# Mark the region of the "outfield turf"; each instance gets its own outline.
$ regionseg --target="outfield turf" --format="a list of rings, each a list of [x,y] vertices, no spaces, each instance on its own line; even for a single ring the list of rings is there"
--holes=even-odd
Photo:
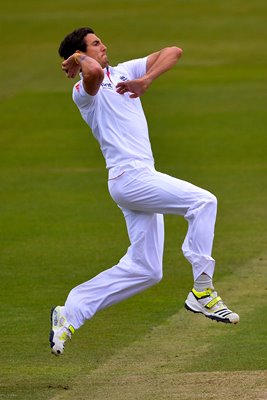
[[[266,0],[231,0],[100,1],[21,1],[3,2],[0,7],[1,58],[0,185],[1,348],[0,399],[43,400],[101,400],[128,400],[267,399],[266,301],[267,235],[267,154],[266,115],[267,85],[266,75],[267,53]],[[219,207],[213,256],[217,259],[215,283],[222,296],[240,315],[240,324],[236,326],[221,325],[185,311],[182,305],[192,284],[191,270],[180,249],[187,227],[182,218],[167,215],[163,281],[147,291],[100,313],[77,332],[61,358],[51,356],[48,342],[50,309],[52,305],[63,304],[70,289],[116,263],[126,250],[128,242],[124,221],[119,210],[108,195],[104,162],[96,143],[71,100],[71,84],[61,72],[56,48],[65,34],[77,27],[91,25],[107,46],[111,63],[145,55],[168,45],[179,45],[184,51],[182,59],[174,69],[155,82],[143,98],[157,169],[190,181],[217,194]]]

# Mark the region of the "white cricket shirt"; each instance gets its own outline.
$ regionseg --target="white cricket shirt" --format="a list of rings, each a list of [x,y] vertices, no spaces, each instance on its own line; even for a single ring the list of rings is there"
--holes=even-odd
[[[84,120],[90,127],[95,137],[98,141],[108,169],[119,166],[126,165],[137,160],[153,165],[154,163],[145,115],[139,98],[131,99],[129,93],[121,95],[116,92],[116,86],[118,82],[135,79],[143,76],[146,72],[146,67],[147,57],[138,59],[122,63],[104,70],[104,79],[97,94],[93,97],[84,91],[82,76],[80,81],[74,85],[73,92],[73,99],[79,109]]]

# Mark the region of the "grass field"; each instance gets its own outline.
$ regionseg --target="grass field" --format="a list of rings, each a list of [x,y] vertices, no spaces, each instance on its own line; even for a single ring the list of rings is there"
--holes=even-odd
[[[266,0],[223,0],[108,1],[41,1],[2,2],[0,6],[1,59],[0,214],[1,328],[0,399],[41,400],[88,400],[242,399],[267,400],[266,296],[267,240],[267,134],[267,82],[266,75],[267,53]],[[48,340],[50,307],[63,303],[70,289],[116,263],[125,252],[128,242],[124,221],[119,210],[108,195],[104,162],[97,145],[71,100],[71,84],[61,72],[57,49],[63,36],[76,27],[92,25],[107,45],[111,63],[145,55],[171,44],[183,47],[184,55],[178,66],[155,82],[142,100],[148,119],[152,144],[158,169],[206,188],[217,195],[219,204],[214,250],[217,263],[215,278],[216,287],[227,303],[240,314],[240,325],[224,326],[185,312],[183,303],[192,284],[191,270],[180,250],[186,230],[185,220],[171,216],[165,217],[166,233],[163,282],[139,295],[100,313],[77,332],[62,358],[51,357]]]

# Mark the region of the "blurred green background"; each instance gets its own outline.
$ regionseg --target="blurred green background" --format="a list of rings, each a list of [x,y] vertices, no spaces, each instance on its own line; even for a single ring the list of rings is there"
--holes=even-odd
[[[199,185],[216,194],[219,205],[214,250],[217,263],[215,283],[228,277],[255,258],[266,259],[267,142],[266,135],[267,116],[266,112],[267,86],[266,74],[267,52],[266,1],[217,0],[113,1],[43,1],[1,2],[0,9],[1,60],[0,177],[0,200],[1,342],[1,397],[28,399],[47,399],[59,392],[65,384],[78,375],[94,369],[126,345],[143,336],[154,326],[158,326],[180,309],[192,284],[191,270],[180,250],[187,226],[181,218],[167,216],[163,282],[144,293],[102,312],[78,332],[68,349],[68,355],[60,363],[50,356],[48,340],[50,307],[63,303],[70,289],[116,263],[126,250],[128,243],[123,217],[109,196],[106,183],[107,174],[100,150],[71,99],[72,81],[67,80],[61,70],[57,49],[64,36],[77,27],[91,25],[107,46],[111,64],[149,54],[169,45],[177,45],[184,49],[183,57],[176,67],[156,81],[142,99],[148,122],[157,169]],[[251,342],[247,342],[244,357],[230,363],[226,351],[224,363],[231,369],[266,368],[266,349],[263,345],[263,324],[259,317],[254,325],[239,328],[251,333]],[[255,346],[252,358],[247,358],[252,342]]]

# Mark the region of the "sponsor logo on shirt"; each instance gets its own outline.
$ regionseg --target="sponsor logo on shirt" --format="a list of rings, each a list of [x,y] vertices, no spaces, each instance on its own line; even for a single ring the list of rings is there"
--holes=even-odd
[[[101,86],[106,89],[113,89],[113,87],[111,83],[109,82],[107,83],[101,83]]]
[[[110,76],[108,74],[109,82],[102,82],[101,84],[102,88],[107,89],[114,90],[114,85],[112,81],[111,80]],[[121,75],[119,79],[121,80],[119,81],[127,81],[128,79],[128,78],[122,75]]]

